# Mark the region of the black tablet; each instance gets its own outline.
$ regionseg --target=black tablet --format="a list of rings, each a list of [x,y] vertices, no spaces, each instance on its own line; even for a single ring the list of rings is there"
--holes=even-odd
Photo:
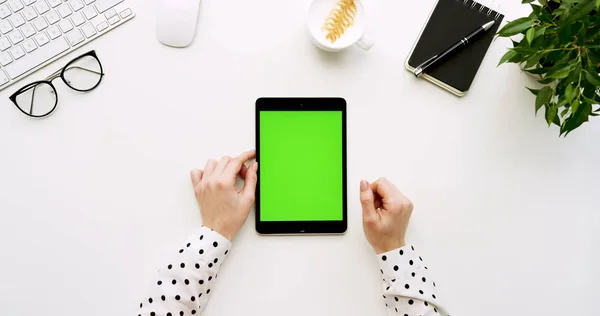
[[[256,231],[261,234],[341,234],[347,230],[346,115],[346,101],[341,98],[259,98],[256,103],[256,158],[259,164],[256,194]]]

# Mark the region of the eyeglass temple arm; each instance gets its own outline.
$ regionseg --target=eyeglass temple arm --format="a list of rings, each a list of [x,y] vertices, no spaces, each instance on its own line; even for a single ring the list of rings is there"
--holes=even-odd
[[[33,89],[32,96],[30,106],[30,113],[28,114],[32,115],[34,102],[36,89],[37,89],[37,84],[36,87],[35,85]]]
[[[60,69],[55,72],[47,77],[45,80],[47,81],[51,81],[61,76],[62,69]],[[92,70],[78,66],[73,66],[66,69],[72,69],[74,68],[90,72],[96,74],[100,75],[104,75],[104,73],[102,73]]]
[[[104,73],[101,73],[96,71],[81,67],[77,66],[73,66],[67,69],[70,69],[75,68],[90,72],[96,74],[100,75],[104,75]]]

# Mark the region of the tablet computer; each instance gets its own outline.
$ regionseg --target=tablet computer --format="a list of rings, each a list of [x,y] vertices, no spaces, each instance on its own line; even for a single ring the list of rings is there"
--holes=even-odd
[[[347,228],[346,117],[346,101],[341,98],[259,98],[256,103],[256,158],[259,164],[256,194],[256,229],[259,234],[343,234]]]

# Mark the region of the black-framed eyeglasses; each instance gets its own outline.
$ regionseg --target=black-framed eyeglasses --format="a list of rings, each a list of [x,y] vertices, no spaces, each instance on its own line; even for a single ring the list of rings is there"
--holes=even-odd
[[[28,84],[21,88],[9,97],[21,112],[29,116],[38,118],[47,116],[54,111],[58,103],[58,98],[56,88],[51,82],[60,77],[66,85],[72,89],[81,92],[87,92],[96,88],[100,83],[104,75],[102,65],[95,52],[92,50],[70,61],[66,66],[50,75],[46,79]]]

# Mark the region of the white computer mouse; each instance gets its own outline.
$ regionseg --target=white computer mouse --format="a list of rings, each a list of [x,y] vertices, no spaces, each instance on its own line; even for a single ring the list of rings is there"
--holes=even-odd
[[[157,11],[157,26],[156,30],[159,41],[166,45],[174,47],[185,47],[191,44],[195,35],[200,4],[200,0],[158,0]]]

